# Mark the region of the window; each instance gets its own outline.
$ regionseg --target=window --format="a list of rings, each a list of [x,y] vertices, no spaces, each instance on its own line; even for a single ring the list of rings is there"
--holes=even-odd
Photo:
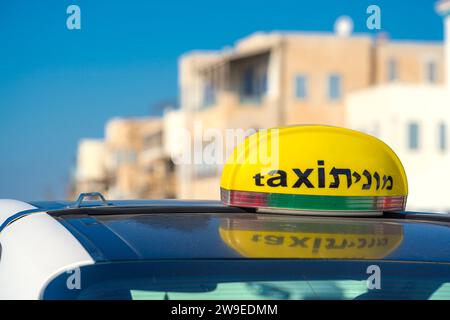
[[[409,149],[413,150],[417,150],[419,147],[419,125],[416,123],[410,123],[408,127],[409,147]]]
[[[243,90],[243,94],[246,96],[251,96],[255,94],[254,79],[254,72],[253,68],[247,68],[244,73]]]
[[[442,123],[441,123],[439,127],[439,148],[441,151],[445,151],[447,149],[446,128],[446,124]]]
[[[259,104],[265,95],[267,91],[267,71],[263,68],[256,68],[252,66],[248,66],[243,72],[241,81],[240,96],[241,102],[246,103],[254,103]]]
[[[309,300],[314,299],[351,300],[355,299],[366,300],[403,300],[450,299],[449,265],[443,264],[375,261],[383,272],[381,289],[377,290],[368,289],[367,283],[369,275],[361,271],[367,269],[368,261],[349,261],[341,260],[319,261],[296,259],[177,259],[134,262],[135,261],[95,264],[81,267],[80,271],[83,276],[83,282],[80,290],[69,290],[67,284],[67,272],[62,272],[47,285],[42,296],[44,300],[79,299],[121,299],[126,300],[155,299],[178,300],[233,299],[256,300],[262,299],[281,300]],[[189,225],[190,229],[182,229],[178,232],[196,231],[195,224]],[[164,219],[159,223],[164,227]]]
[[[390,59],[388,62],[388,79],[390,82],[398,80],[397,65],[397,61],[394,59]]]
[[[304,100],[306,99],[308,95],[307,88],[307,76],[303,75],[297,75],[295,78],[295,94],[296,98],[300,100]]]
[[[436,83],[437,81],[437,73],[436,75],[437,70],[435,61],[428,61],[426,64],[426,81],[429,83]]]
[[[215,94],[215,90],[212,84],[210,83],[209,83],[204,86],[203,94],[203,98],[202,107],[207,107],[211,106],[215,104],[215,98],[216,100]]]
[[[337,100],[341,98],[342,92],[341,94],[342,88],[342,83],[341,76],[336,74],[333,74],[329,76],[328,81],[328,96],[330,100]]]
[[[161,147],[163,143],[163,135],[162,131],[158,131],[158,132],[150,134],[144,137],[144,146],[146,149],[157,148]]]
[[[137,160],[137,155],[136,151],[132,150],[117,150],[115,153],[115,155],[116,165],[131,164],[135,164]]]
[[[338,281],[301,281],[271,281],[249,282],[238,282],[218,283],[214,289],[201,292],[192,292],[174,291],[170,292],[146,290],[130,290],[131,300],[163,300],[166,295],[173,300],[205,300],[209,299],[224,300],[232,300],[238,298],[244,300],[261,300],[265,299],[278,300],[292,300],[325,299],[350,300],[367,293],[367,286],[366,281],[354,281],[350,280]],[[446,296],[444,291],[444,297]]]
[[[257,94],[262,96],[266,94],[267,90],[267,73],[263,72],[262,75],[261,73],[257,79]]]

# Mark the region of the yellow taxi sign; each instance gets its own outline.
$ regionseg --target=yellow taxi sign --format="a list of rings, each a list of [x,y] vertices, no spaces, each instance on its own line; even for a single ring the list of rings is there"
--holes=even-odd
[[[221,197],[223,202],[228,205],[244,207],[333,212],[375,212],[404,210],[408,191],[406,175],[400,160],[392,150],[382,141],[369,135],[348,129],[325,126],[292,126],[263,131],[246,138],[242,144],[236,148],[224,166],[221,182]]]

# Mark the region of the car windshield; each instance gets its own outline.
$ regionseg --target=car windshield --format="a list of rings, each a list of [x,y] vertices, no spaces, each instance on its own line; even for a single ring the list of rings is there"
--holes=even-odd
[[[360,261],[300,260],[282,259],[260,260],[237,259],[233,260],[186,260],[104,263],[88,266],[62,273],[51,281],[42,294],[43,299],[131,299],[135,300],[146,299],[168,300],[187,299],[271,299],[294,300],[323,299],[353,300],[384,299],[450,299],[450,265],[446,264],[373,261]]]

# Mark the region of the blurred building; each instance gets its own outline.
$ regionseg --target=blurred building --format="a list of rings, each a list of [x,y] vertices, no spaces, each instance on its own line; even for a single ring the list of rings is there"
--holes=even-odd
[[[237,143],[250,133],[249,129],[262,129],[293,124],[321,124],[349,127],[376,135],[393,147],[405,164],[410,183],[410,209],[449,210],[443,182],[430,187],[430,181],[435,183],[450,178],[448,170],[447,131],[450,124],[447,104],[450,85],[444,79],[450,79],[450,41],[439,43],[415,41],[391,41],[385,33],[374,37],[364,34],[352,34],[350,24],[344,19],[336,23],[336,33],[277,32],[257,33],[238,41],[234,47],[216,51],[196,51],[187,53],[179,59],[179,80],[180,110],[167,110],[161,118],[112,119],[106,126],[105,141],[87,141],[80,143],[77,162],[76,189],[83,191],[104,190],[109,198],[158,198],[219,199],[220,172],[227,154],[232,151],[224,140],[222,162],[211,163],[204,161],[204,152],[211,144],[227,137],[227,129],[236,129],[242,133],[232,137]],[[446,14],[450,11],[449,0],[439,2],[439,10],[445,17],[446,29],[450,31],[450,21]]]
[[[423,210],[450,211],[450,203],[445,181],[450,180],[450,154],[448,148],[448,132],[450,124],[450,113],[448,105],[450,96],[442,86],[393,84],[381,86],[352,94],[348,100],[348,123],[351,128],[371,134],[386,142],[398,155],[405,167],[408,178],[409,189],[408,210]]]
[[[104,193],[109,199],[128,199],[171,198],[175,197],[174,166],[163,145],[164,140],[163,123],[162,118],[136,118],[128,119],[117,118],[109,121],[105,128],[105,141],[95,140],[83,140],[78,149],[76,174],[75,193],[97,191]]]
[[[171,110],[169,109],[164,112],[163,121],[163,151],[172,169],[170,172],[173,193],[172,196],[174,199],[187,192],[182,188],[190,188],[186,185],[178,182],[181,181],[184,174],[183,169],[186,167],[178,165],[180,157],[183,155],[186,147],[189,143],[186,133],[186,113],[181,110]]]
[[[107,168],[109,184],[108,193],[108,197],[118,199],[143,198],[170,198],[174,196],[173,169],[174,169],[171,161],[164,151],[163,144],[163,122],[161,118],[136,118],[134,119],[114,119],[108,122],[106,126],[105,142],[107,149]]]
[[[141,183],[139,197],[149,199],[175,198],[176,189],[175,176],[175,167],[166,146],[166,140],[169,133],[165,128],[166,119],[159,119],[142,127],[142,135],[143,143],[142,148],[138,154],[138,163],[141,170],[142,177],[145,177]]]
[[[195,126],[201,125],[203,129],[213,128],[222,131],[234,128],[255,129],[294,124],[319,124],[347,126],[347,110],[346,99],[349,94],[382,84],[397,82],[408,84],[443,83],[443,45],[438,43],[395,42],[382,35],[375,39],[367,35],[353,35],[348,32],[341,32],[342,28],[338,25],[337,32],[332,34],[322,33],[287,32],[258,33],[237,42],[235,47],[216,52],[193,52],[183,55],[179,62],[179,81],[181,101],[181,109],[185,114],[185,125],[195,141],[207,142],[204,137],[197,135]],[[180,184],[184,185],[179,196],[183,198],[218,198],[221,164],[186,164],[181,169]]]
[[[75,194],[70,195],[71,199],[81,192],[97,191],[102,192],[106,192],[108,187],[108,183],[106,171],[106,165],[105,161],[106,157],[106,149],[105,144],[102,140],[88,139],[80,140],[78,147],[76,169],[74,180],[75,180],[75,190],[71,191]]]
[[[445,60],[441,60],[441,55],[430,51],[421,53],[423,64],[421,73],[416,69],[416,75],[423,78],[422,84],[409,84],[400,76],[390,83],[369,88],[349,95],[348,100],[348,126],[354,129],[367,132],[380,138],[393,148],[403,162],[408,176],[409,191],[408,210],[428,210],[450,212],[450,201],[447,195],[446,181],[450,181],[450,157],[448,141],[448,132],[450,124],[450,87],[449,83],[450,47],[450,1],[440,1],[438,5],[438,12],[444,16],[446,40],[444,44]],[[410,54],[418,50],[416,44],[408,44],[406,48]],[[404,68],[411,70],[411,66],[405,65]],[[442,79],[448,79],[443,83]]]

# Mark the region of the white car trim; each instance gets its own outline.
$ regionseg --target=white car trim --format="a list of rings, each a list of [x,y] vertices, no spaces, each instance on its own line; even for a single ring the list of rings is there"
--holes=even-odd
[[[0,233],[0,242],[2,249],[0,260],[0,299],[38,299],[42,297],[43,292],[50,280],[62,272],[86,265],[94,264],[94,260],[74,236],[60,223],[45,212],[38,212],[18,220],[11,224]],[[31,209],[25,205],[15,207],[16,212],[22,209],[27,210]],[[7,215],[3,213],[2,218]],[[10,210],[10,214],[15,210]]]
[[[0,225],[2,225],[7,219],[16,214],[20,212],[30,210],[36,209],[38,208],[28,203],[21,201],[9,199],[0,199]]]

